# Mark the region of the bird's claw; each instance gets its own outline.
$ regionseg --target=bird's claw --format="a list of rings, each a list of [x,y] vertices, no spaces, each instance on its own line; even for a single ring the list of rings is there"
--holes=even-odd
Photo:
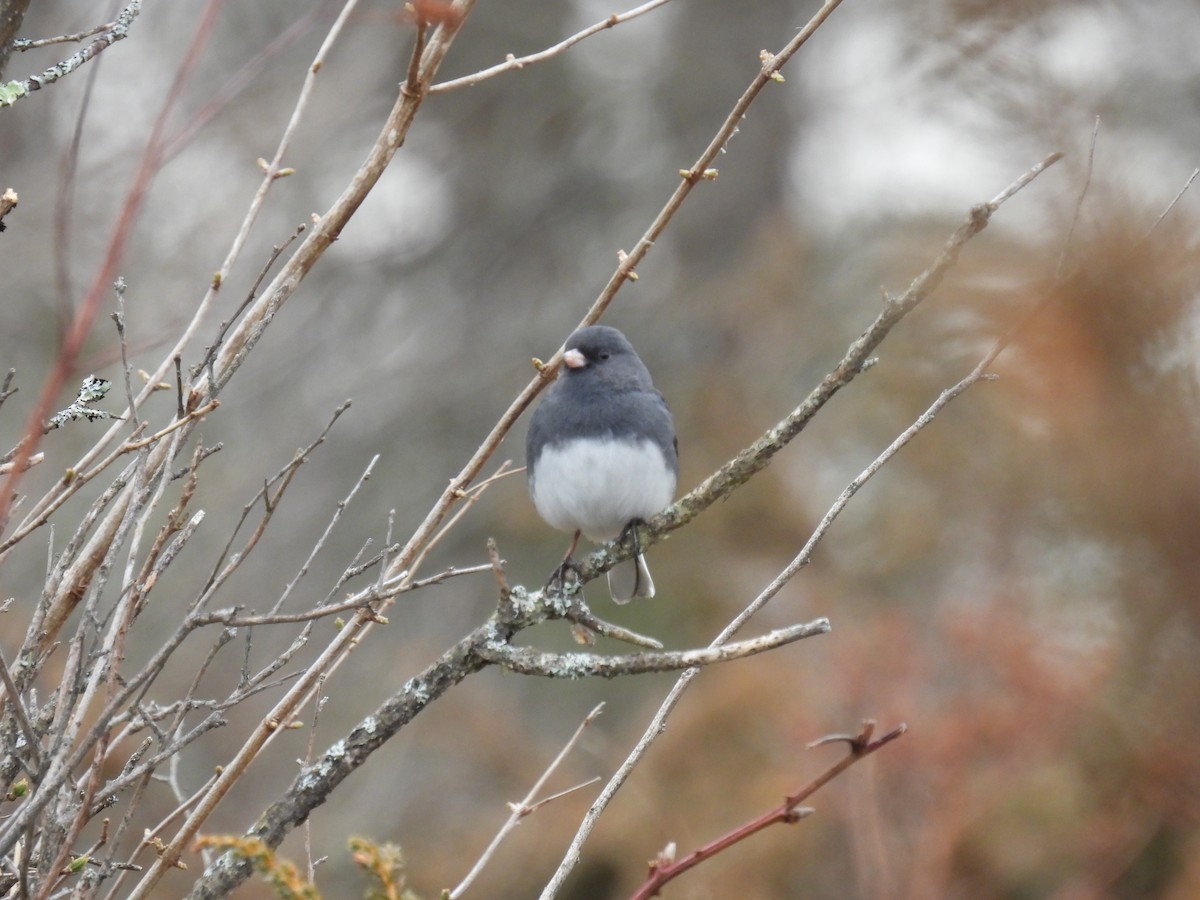
[[[567,580],[568,574],[574,575],[574,580],[577,587],[580,582],[581,568],[572,558],[568,557],[557,567],[551,573],[544,587],[545,592],[565,593],[567,589]]]

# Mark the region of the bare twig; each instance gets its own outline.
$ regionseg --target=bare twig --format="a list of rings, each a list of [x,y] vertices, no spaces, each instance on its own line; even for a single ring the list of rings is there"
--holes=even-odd
[[[405,578],[413,577],[427,556],[441,540],[474,506],[483,496],[488,487],[505,477],[524,470],[524,468],[513,470],[511,460],[505,460],[491,476],[463,491],[461,496],[466,499],[458,511],[433,536],[406,568]]]
[[[27,459],[24,464],[26,468],[30,468],[39,464],[45,460],[45,452],[39,451]],[[4,462],[0,464],[0,475],[4,475],[11,471],[15,466],[16,462]]]
[[[596,616],[583,604],[581,597],[577,593],[562,617],[589,633],[599,634],[620,641],[657,650],[663,649],[662,643],[655,638],[640,634],[629,629],[601,619]]]
[[[39,48],[59,43],[76,43],[104,31],[111,30],[115,23],[110,22],[99,25],[87,31],[71,34],[67,34],[41,39],[17,39],[12,42],[12,49],[16,51],[25,51]]]
[[[207,349],[204,357],[193,369],[193,374],[208,372],[212,381],[211,368],[230,328],[255,299],[263,281],[280,256],[307,228],[301,223],[285,241],[272,247],[272,251],[244,299],[232,315],[219,324],[217,336],[212,345]],[[178,376],[179,362],[180,356],[176,354],[177,381],[181,384],[181,380]],[[222,276],[218,273],[213,280],[217,280]],[[179,405],[182,409],[182,395]],[[219,283],[214,287],[220,287]]]
[[[125,388],[129,412],[127,417],[133,424],[136,431],[140,423],[132,388],[131,372],[132,368],[129,362],[125,328],[125,311],[124,296],[127,289],[126,283],[123,277],[118,277],[114,283],[113,288],[116,296],[117,310],[111,315],[117,328],[122,362],[123,381]]]
[[[1091,136],[1084,177],[1073,211],[1072,218],[1065,237],[1056,268],[1055,278],[1061,278],[1080,216],[1083,204],[1089,189],[1093,172],[1094,158],[1101,118],[1096,116]]]
[[[653,0],[620,14],[615,14],[580,31],[552,46],[538,52],[518,58],[509,54],[504,62],[478,72],[434,85],[430,89],[431,94],[445,92],[476,85],[495,76],[553,58],[583,40],[635,18],[666,4],[669,0]]]
[[[196,625],[220,623],[230,627],[247,627],[306,622],[360,609],[366,605],[429,586],[442,583],[454,577],[491,571],[489,563],[459,568],[452,567],[424,579],[395,585],[389,589],[368,588],[339,603],[323,605],[311,610],[289,614],[280,613],[257,615],[239,615],[236,610],[220,610],[194,619]]]
[[[484,659],[517,673],[555,678],[614,677],[703,667],[711,664],[749,657],[805,638],[827,633],[832,629],[827,618],[819,618],[811,622],[774,630],[756,638],[694,650],[646,652],[621,656],[606,656],[588,653],[554,653],[514,646],[506,640],[485,643],[477,650]]]
[[[267,615],[274,616],[279,612],[296,586],[307,573],[314,559],[321,550],[344,514],[349,505],[362,487],[369,479],[379,459],[379,454],[375,454],[348,493],[337,505],[327,525],[298,571],[271,607]]]
[[[316,447],[323,443],[331,429],[351,403],[347,401],[337,408],[321,433],[306,447],[298,451],[287,465],[265,482],[263,486],[245,505],[208,579],[192,603],[189,619],[197,627],[215,621],[225,621],[225,617],[202,617],[198,612],[209,604],[223,585],[246,560],[257,545],[274,515],[279,503],[299,469]],[[247,539],[241,550],[231,558],[229,554],[240,530],[261,500],[264,511],[255,530]]]
[[[73,55],[38,75],[31,76],[23,81],[14,81],[0,87],[0,107],[6,106],[64,77],[96,56],[105,49],[128,35],[128,29],[141,10],[142,0],[131,0],[112,23],[94,31],[102,35]],[[18,42],[14,42],[15,49],[28,49],[31,47],[17,47]],[[48,39],[44,43],[54,43],[59,39]],[[82,35],[77,39],[81,39],[91,35]]]
[[[545,802],[536,800],[546,783],[562,762],[578,743],[587,727],[599,716],[604,706],[602,701],[584,719],[558,754],[541,774],[523,800],[515,804],[511,804],[511,814],[469,871],[455,888],[449,892],[449,900],[458,900],[488,863],[501,843],[522,819]],[[546,800],[556,799],[564,794],[560,793]]]
[[[202,418],[220,406],[220,401],[214,399],[192,411],[151,435],[140,440],[128,442],[119,449],[122,453],[142,449],[156,443],[180,428]]]
[[[311,764],[315,747],[316,733],[321,711],[326,699],[322,694],[323,682],[323,677],[317,683],[313,706],[313,719],[308,731],[308,735],[303,763],[305,766]],[[315,871],[316,863],[313,856],[312,845],[311,822],[305,822],[304,836],[305,856],[307,871],[307,878],[310,883],[315,883],[316,872]]]
[[[1200,168],[1193,171],[1183,186],[1149,229],[1143,239],[1149,238],[1161,223],[1179,202],[1195,180],[1200,174]]]

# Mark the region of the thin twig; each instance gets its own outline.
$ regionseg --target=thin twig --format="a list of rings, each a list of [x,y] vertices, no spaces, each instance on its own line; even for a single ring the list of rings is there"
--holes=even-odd
[[[117,309],[112,315],[118,334],[122,364],[123,382],[125,387],[129,413],[127,417],[137,431],[140,424],[137,408],[133,393],[131,375],[132,368],[129,362],[125,328],[125,311],[124,296],[127,289],[126,283],[123,277],[118,277],[114,283],[113,287],[116,298]]]
[[[474,485],[470,489],[463,491],[462,496],[466,500],[456,512],[429,541],[406,569],[406,577],[410,578],[414,576],[427,556],[442,539],[474,506],[483,496],[488,487],[507,476],[523,470],[512,470],[512,460],[505,460],[493,475]]]
[[[654,651],[618,656],[610,656],[588,653],[555,653],[524,646],[514,646],[506,641],[485,644],[477,650],[485,660],[517,673],[544,677],[574,679],[589,677],[613,678],[622,676],[696,668],[751,656],[806,638],[828,633],[832,629],[828,619],[819,618],[811,622],[773,630],[756,638],[730,643],[714,644],[706,648],[680,651]]]
[[[291,460],[265,483],[243,507],[241,515],[231,532],[228,540],[220,553],[209,577],[193,602],[193,610],[204,607],[232,574],[245,560],[258,541],[272,517],[277,506],[299,468],[314,450],[323,443],[340,417],[352,404],[347,400],[335,410],[323,429],[313,441],[293,455]],[[263,515],[255,531],[247,540],[241,551],[231,561],[229,556],[238,533],[261,500],[264,508]]]
[[[511,804],[511,814],[486,848],[459,884],[449,892],[449,900],[458,900],[488,863],[503,840],[519,823],[526,816],[534,809],[545,804],[534,801],[557,768],[578,743],[587,727],[599,716],[605,704],[601,702],[584,719],[558,754],[550,763],[538,778],[523,800],[515,804]],[[546,800],[563,796],[561,792]]]
[[[220,406],[220,401],[215,399],[184,415],[183,419],[178,419],[151,435],[138,441],[129,441],[120,448],[122,452],[128,452],[144,448],[159,441],[164,437],[195,420],[202,418]]]
[[[230,328],[241,316],[257,296],[262,283],[283,252],[306,230],[306,226],[302,224],[296,227],[292,234],[280,244],[274,245],[271,253],[241,303],[231,316],[220,323],[216,337],[212,345],[208,347],[203,358],[192,370],[194,374],[207,371],[212,379],[211,368]],[[176,355],[176,367],[178,372],[178,355]],[[219,272],[214,278],[220,278]]]
[[[22,81],[14,81],[0,87],[0,107],[7,106],[64,77],[80,67],[114,43],[127,37],[130,26],[141,10],[142,0],[131,0],[112,23],[91,33],[102,35],[68,58],[37,75],[32,76]],[[44,43],[56,43],[57,39],[47,39]],[[29,47],[21,47],[17,49],[29,49]]]
[[[1200,174],[1200,168],[1193,171],[1183,186],[1145,234],[1144,239],[1148,239],[1162,222],[1178,203]]]
[[[320,714],[325,702],[322,692],[324,679],[320,678],[317,682],[313,706],[313,719],[308,731],[305,755],[302,763],[307,766],[312,763],[316,735]],[[304,824],[304,842],[307,879],[310,884],[315,882],[316,875],[312,847],[311,819]]]
[[[110,22],[99,25],[87,31],[71,34],[67,34],[41,39],[18,39],[13,41],[11,47],[15,51],[25,51],[39,48],[59,43],[76,43],[104,31],[111,30],[115,23]]]
[[[360,609],[366,605],[402,593],[411,592],[458,576],[482,573],[492,570],[488,563],[462,568],[451,567],[441,572],[413,582],[398,584],[389,590],[373,586],[339,603],[323,605],[311,610],[289,614],[278,613],[259,615],[238,615],[236,610],[221,610],[194,619],[196,625],[205,625],[219,623],[231,627],[248,627],[307,622],[326,617]]]
[[[1094,158],[1101,118],[1097,115],[1095,119],[1090,142],[1083,182],[1073,210],[1072,218],[1065,237],[1056,268],[1055,279],[1061,278],[1084,202],[1089,189],[1093,172]]]
[[[430,94],[440,93],[474,85],[508,71],[519,70],[536,63],[555,57],[576,44],[590,37],[665,5],[669,0],[653,0],[620,14],[614,14],[576,33],[554,45],[538,52],[518,58],[509,53],[504,62],[478,72],[434,85],[429,90]]]
[[[364,484],[369,480],[374,469],[380,458],[380,454],[375,454],[348,493],[337,505],[324,530],[310,551],[308,556],[271,607],[267,615],[275,616],[284,605],[294,589],[307,573],[312,563],[325,544],[347,509]]]

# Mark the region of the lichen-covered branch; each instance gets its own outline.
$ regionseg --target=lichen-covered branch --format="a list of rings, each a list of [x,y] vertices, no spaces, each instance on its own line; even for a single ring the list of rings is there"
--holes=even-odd
[[[591,653],[552,653],[525,646],[514,646],[508,642],[484,645],[477,650],[484,659],[516,673],[546,677],[574,679],[592,677],[612,678],[621,676],[680,670],[748,657],[812,636],[828,633],[832,628],[828,619],[820,617],[814,621],[772,631],[757,638],[711,647],[680,651],[652,651],[616,656],[608,656]]]
[[[12,81],[0,86],[0,107],[10,106],[17,101],[42,88],[59,80],[85,64],[114,43],[127,37],[130,26],[141,10],[143,0],[131,0],[111,24],[104,29],[96,39],[68,58],[38,74],[21,81]]]

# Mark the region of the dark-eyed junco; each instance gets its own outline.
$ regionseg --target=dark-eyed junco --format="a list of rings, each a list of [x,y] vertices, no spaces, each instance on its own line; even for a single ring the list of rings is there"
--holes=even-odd
[[[532,417],[526,447],[528,485],[536,510],[551,526],[574,535],[561,572],[567,568],[581,533],[596,543],[618,538],[630,524],[652,517],[673,502],[678,472],[677,444],[671,414],[661,394],[654,388],[650,374],[624,335],[615,328],[597,325],[579,329],[567,340],[561,371]],[[654,584],[641,554],[608,572],[609,590],[615,602],[624,603],[635,597],[653,597]]]

